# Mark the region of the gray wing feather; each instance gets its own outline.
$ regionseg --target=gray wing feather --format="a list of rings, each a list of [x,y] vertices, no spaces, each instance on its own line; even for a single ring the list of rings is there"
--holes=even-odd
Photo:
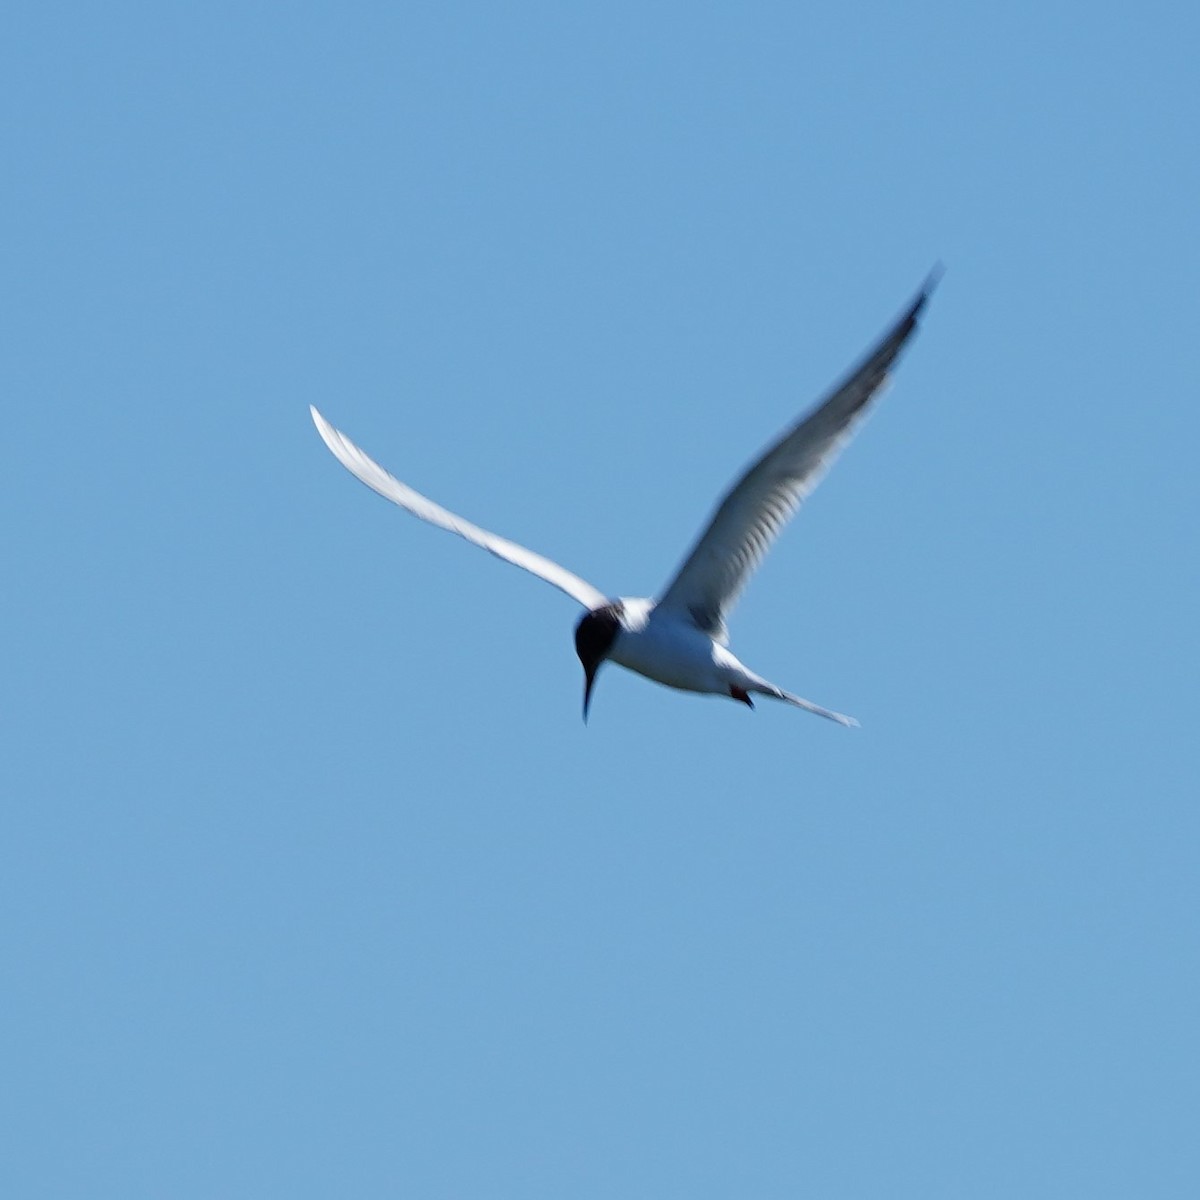
[[[658,609],[688,614],[698,627],[723,642],[726,638],[725,621],[749,579],[788,520],[821,479],[887,381],[889,371],[911,334],[939,276],[935,271],[903,315],[855,369],[832,392],[776,442],[725,496],[708,526],[659,600]]]
[[[456,534],[502,559],[526,570],[558,588],[590,610],[606,602],[607,597],[587,582],[551,560],[515,543],[491,533],[446,510],[393,477],[369,457],[343,434],[328,423],[315,407],[309,406],[313,420],[320,435],[331,452],[353,475],[377,493],[425,521]]]

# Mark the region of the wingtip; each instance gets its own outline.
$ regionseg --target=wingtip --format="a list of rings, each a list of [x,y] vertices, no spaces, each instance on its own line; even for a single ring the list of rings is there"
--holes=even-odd
[[[939,283],[946,270],[939,259],[930,270],[905,314],[900,320],[906,336],[915,326],[919,317]]]
[[[314,405],[310,404],[310,414],[317,431],[327,448],[337,457],[344,462],[343,453],[339,445],[344,440],[340,434],[327,420]]]
[[[945,273],[945,265],[938,259],[928,273],[920,288],[912,308],[912,317],[918,315],[936,289]]]

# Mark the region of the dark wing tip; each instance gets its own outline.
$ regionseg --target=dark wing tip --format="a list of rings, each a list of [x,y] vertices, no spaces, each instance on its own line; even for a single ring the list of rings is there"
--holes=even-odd
[[[894,348],[888,358],[889,362],[915,329],[920,315],[945,271],[943,264],[938,260],[929,272],[912,302],[897,322],[892,332],[885,340],[884,347]]]
[[[939,260],[932,267],[922,284],[916,297],[913,302],[907,315],[909,319],[914,319],[918,316],[937,287],[945,273],[944,264]]]

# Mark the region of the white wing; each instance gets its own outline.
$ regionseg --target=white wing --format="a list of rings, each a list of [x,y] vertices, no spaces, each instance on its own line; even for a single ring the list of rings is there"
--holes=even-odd
[[[926,282],[917,298],[879,343],[833,392],[780,438],[726,495],[708,526],[661,597],[657,608],[688,615],[704,631],[722,642],[726,636],[725,621],[749,579],[783,527],[824,474],[887,379],[890,368],[914,330],[919,315],[937,281],[937,271]]]
[[[358,479],[379,494],[425,521],[455,533],[502,559],[528,571],[565,592],[589,610],[605,603],[608,597],[587,582],[547,558],[476,526],[436,504],[391,476],[339,431],[330,425],[314,406],[310,406],[312,417],[320,435],[334,456]]]

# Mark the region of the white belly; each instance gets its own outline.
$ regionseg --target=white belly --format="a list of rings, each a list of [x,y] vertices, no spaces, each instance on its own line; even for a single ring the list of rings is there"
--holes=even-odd
[[[729,694],[730,664],[740,666],[730,653],[700,631],[682,624],[650,620],[641,626],[620,631],[609,657],[616,663],[669,687],[689,691]]]

